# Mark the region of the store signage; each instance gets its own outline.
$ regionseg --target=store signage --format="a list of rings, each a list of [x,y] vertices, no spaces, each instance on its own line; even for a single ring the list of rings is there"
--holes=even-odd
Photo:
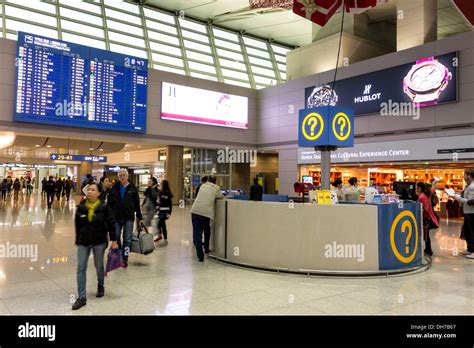
[[[121,170],[122,169],[127,169],[126,167],[114,166],[104,166],[104,171],[107,172],[117,172]]]
[[[48,165],[40,164],[36,164],[32,166],[34,167],[32,168],[39,169],[55,169],[58,167],[55,165]]]
[[[201,182],[201,180],[200,175],[192,175],[192,185],[195,187],[199,186]]]
[[[474,148],[459,148],[455,149],[440,149],[436,152],[439,154],[454,153],[470,153],[474,152]]]
[[[348,109],[329,106],[305,109],[299,110],[299,132],[298,145],[304,147],[327,146],[348,147],[353,146],[354,140],[354,116],[352,110]]]
[[[1,166],[6,167],[25,168],[29,166],[28,165],[19,163],[2,163]]]
[[[457,101],[457,68],[458,64],[456,51],[448,54],[421,59],[414,62],[353,77],[336,81],[335,85],[331,82],[305,88],[305,108],[331,105],[350,108],[354,110],[355,115],[374,113],[379,113],[389,105],[398,105],[402,107],[408,103],[423,107],[424,106]]]
[[[148,169],[135,169],[133,172],[138,175],[141,174],[149,174],[150,172],[150,170]]]
[[[91,162],[107,162],[107,157],[105,156],[80,155],[61,154],[51,154],[50,157],[51,160],[66,161],[72,161]]]
[[[384,204],[378,206],[378,232],[379,254],[379,269],[384,270],[399,269],[408,267],[421,265],[422,261],[422,250],[421,246],[422,234],[422,215],[421,204],[417,203],[406,203],[401,206],[397,204]]]
[[[401,161],[417,161],[440,160],[454,160],[453,152],[437,149],[467,149],[474,148],[474,138],[471,134],[465,136],[432,138],[424,139],[392,141],[387,142],[367,143],[355,144],[353,148],[347,149],[339,149],[331,153],[331,162],[336,163],[382,162]],[[309,149],[298,148],[298,164],[317,164],[321,162],[321,157],[320,152]],[[460,151],[456,153],[456,160],[469,159],[474,159],[474,152]]]

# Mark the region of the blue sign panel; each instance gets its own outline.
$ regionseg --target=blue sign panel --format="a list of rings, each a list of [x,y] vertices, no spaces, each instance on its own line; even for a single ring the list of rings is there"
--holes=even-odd
[[[341,108],[329,106],[307,109],[303,109],[299,111],[299,129],[298,146],[303,147],[327,146],[348,147],[354,146],[354,115],[352,110],[345,108]]]
[[[51,154],[50,157],[51,160],[70,161],[94,162],[107,162],[107,157],[105,156],[80,155],[60,154]]]
[[[421,265],[422,261],[422,239],[423,235],[422,224],[422,208],[420,203],[401,203],[399,204],[384,204],[378,205],[378,233],[379,255],[379,269],[384,270],[403,269]]]
[[[201,181],[200,175],[192,175],[192,185],[196,187],[200,185]]]
[[[146,129],[147,77],[148,61],[142,58],[134,57],[31,34],[19,32],[17,44],[14,120],[24,122],[140,133],[145,133]]]

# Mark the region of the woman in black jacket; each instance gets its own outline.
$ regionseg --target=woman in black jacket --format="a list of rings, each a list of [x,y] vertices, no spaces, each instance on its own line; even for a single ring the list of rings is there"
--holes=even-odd
[[[78,247],[78,257],[77,280],[79,296],[71,309],[76,310],[86,305],[86,275],[89,256],[92,249],[94,256],[94,264],[96,269],[98,281],[98,288],[96,297],[103,297],[105,292],[104,285],[104,253],[110,238],[111,243],[111,248],[114,249],[118,247],[116,240],[115,225],[115,221],[111,209],[99,199],[102,190],[101,186],[96,183],[91,183],[88,188],[86,198],[78,207],[75,215],[76,237],[76,244]]]
[[[167,236],[167,232],[166,221],[170,216],[172,211],[172,200],[173,196],[170,189],[168,180],[163,180],[161,185],[161,189],[158,194],[159,211],[158,216],[159,219],[158,224],[158,230],[159,234],[155,241],[155,242],[160,241],[164,236],[164,240],[160,246],[168,246]]]

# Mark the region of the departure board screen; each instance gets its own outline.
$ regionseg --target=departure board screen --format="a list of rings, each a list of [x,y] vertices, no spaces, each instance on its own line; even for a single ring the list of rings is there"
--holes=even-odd
[[[146,117],[148,73],[148,63],[146,59],[130,56],[31,34],[19,32],[17,46],[16,69],[16,85],[14,115],[14,121],[118,131],[141,133],[146,132]]]

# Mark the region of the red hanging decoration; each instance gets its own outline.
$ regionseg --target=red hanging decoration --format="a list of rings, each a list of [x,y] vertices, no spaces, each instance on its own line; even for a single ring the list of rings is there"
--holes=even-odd
[[[345,7],[346,12],[355,14],[359,14],[364,12],[377,5],[378,0],[346,0]]]
[[[293,4],[293,12],[298,15],[304,17],[321,26],[324,26],[328,22],[335,12],[339,9],[342,4],[342,0],[295,0]]]

